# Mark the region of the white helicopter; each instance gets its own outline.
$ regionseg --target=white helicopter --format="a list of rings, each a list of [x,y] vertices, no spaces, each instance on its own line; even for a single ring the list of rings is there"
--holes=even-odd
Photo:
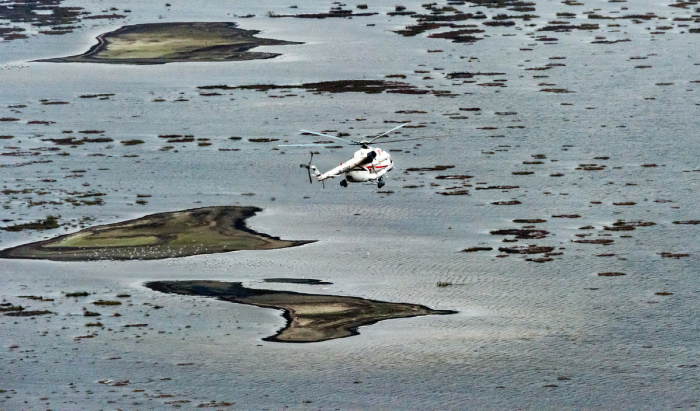
[[[313,158],[313,152],[311,152],[311,158],[308,164],[300,164],[300,167],[307,169],[310,183],[312,184],[311,171],[313,171],[317,180],[323,182],[329,178],[334,178],[344,174],[344,179],[339,183],[343,187],[348,187],[348,182],[355,183],[366,183],[377,184],[378,188],[382,188],[385,184],[383,177],[394,168],[393,160],[388,153],[378,148],[369,146],[372,142],[400,128],[405,126],[410,123],[404,123],[390,130],[380,134],[368,140],[353,141],[334,136],[306,130],[300,130],[304,133],[307,133],[343,141],[352,145],[360,145],[361,149],[355,152],[353,158],[332,169],[325,173],[321,173],[311,162]],[[315,143],[311,144],[288,144],[279,146],[320,146],[334,144],[332,143]],[[384,141],[387,143],[414,140],[416,139],[405,139],[401,140]]]

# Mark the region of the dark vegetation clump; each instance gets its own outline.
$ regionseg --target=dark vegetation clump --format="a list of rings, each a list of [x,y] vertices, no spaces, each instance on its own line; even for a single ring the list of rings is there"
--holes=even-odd
[[[285,85],[263,84],[245,85],[233,87],[224,85],[208,86],[200,86],[199,89],[223,89],[227,90],[234,89],[265,91],[280,89],[305,89],[306,91],[320,93],[326,92],[331,93],[356,92],[363,92],[369,94],[373,94],[385,92],[390,93],[413,94],[428,94],[432,91],[419,89],[414,86],[402,82],[379,80],[338,80],[334,81],[329,81],[313,83],[306,83],[299,85]]]
[[[530,246],[516,247],[503,247],[499,248],[499,251],[511,254],[537,254],[548,253],[554,250],[554,247],[546,246],[542,246],[528,245]]]
[[[418,19],[418,22],[452,22],[470,20],[478,20],[485,19],[488,17],[481,12],[477,12],[473,14],[471,13],[462,13],[449,15],[441,14],[418,14],[411,16]]]
[[[133,140],[129,140],[121,141],[121,143],[127,146],[136,145],[146,143],[142,140],[138,139],[131,139]]]
[[[454,191],[450,191],[438,192],[436,193],[445,196],[465,195],[469,195],[469,191],[467,190],[456,190]]]
[[[85,297],[89,295],[89,293],[85,291],[78,291],[80,292],[67,293],[65,294],[67,298],[68,297]]]
[[[502,185],[500,186],[494,186],[480,187],[476,187],[476,190],[507,190],[520,188],[520,186],[512,186]]]
[[[533,18],[538,18],[541,16],[527,14],[517,15],[498,14],[492,17],[493,20],[500,20],[519,19],[523,19],[524,21],[528,21],[532,19]]]
[[[506,75],[506,73],[490,72],[454,72],[446,74],[446,79],[468,78],[472,78],[475,76],[495,76]],[[480,108],[460,108],[460,110],[467,111],[480,111]]]
[[[553,258],[546,257],[543,257],[539,258],[527,258],[526,261],[529,261],[538,263],[542,263],[550,261],[553,261]],[[555,387],[556,387],[556,385],[550,385],[548,386]]]
[[[630,231],[635,230],[635,227],[644,227],[656,225],[657,224],[652,222],[638,221],[631,221],[627,222],[623,220],[618,220],[617,222],[613,223],[611,227],[605,226],[603,230],[610,231]]]
[[[537,29],[537,31],[542,31],[565,32],[569,32],[573,30],[597,30],[600,28],[598,24],[591,24],[571,25],[565,24],[567,25],[550,25]]]
[[[460,251],[463,252],[469,252],[486,251],[490,251],[494,249],[491,247],[470,247],[472,248],[467,248]]]
[[[451,165],[437,165],[433,167],[423,167],[411,168],[407,168],[406,171],[411,172],[415,172],[436,171],[441,171],[453,168],[455,167]]]
[[[92,303],[95,305],[102,306],[109,306],[119,305],[123,304],[119,301],[112,301],[102,300],[98,300]]]
[[[4,227],[0,227],[0,229],[5,231],[16,232],[24,230],[39,230],[54,229],[59,227],[58,218],[52,215],[48,215],[45,220],[37,220],[36,222],[21,224],[17,224],[10,226]]]
[[[472,43],[484,39],[481,37],[475,37],[470,34],[483,33],[485,30],[471,29],[463,29],[461,30],[451,31],[447,32],[437,33],[429,35],[428,37],[433,38],[438,38],[449,39],[456,43]]]
[[[474,176],[464,175],[440,175],[435,177],[435,179],[444,180],[461,180],[470,179]]]
[[[511,26],[515,26],[515,22],[513,21],[505,20],[503,21],[487,21],[482,23],[483,25],[490,26],[503,26],[507,27]]]
[[[95,15],[84,17],[84,19],[105,19],[109,20],[110,19],[122,19],[128,16],[114,13],[113,14],[109,14]]]
[[[537,229],[503,229],[499,230],[490,231],[490,235],[513,235],[519,239],[541,239],[546,237],[549,232],[545,230]]]
[[[46,298],[42,296],[26,295],[28,296],[18,296],[19,298],[23,298],[38,301],[43,301],[45,302],[50,301],[54,301],[54,299],[50,298]]]
[[[61,1],[53,0],[32,0],[14,3],[10,2],[3,2],[0,6],[0,20],[8,21],[14,23],[21,23],[30,24],[34,27],[41,28],[50,27],[52,30],[37,30],[42,34],[63,34],[72,32],[83,18],[90,13],[79,7],[64,7],[60,5]],[[2,27],[0,30],[0,38],[6,41],[29,38],[23,33],[26,29],[18,27]]]
[[[77,139],[74,137],[68,137],[66,138],[54,138],[42,139],[42,141],[49,141],[57,145],[68,145],[73,146],[82,145],[86,143],[105,143],[115,141],[111,138],[106,137],[88,138]]]
[[[268,138],[249,138],[251,139],[247,139],[251,142],[272,142],[277,141],[280,139]]]
[[[195,140],[194,137],[185,137],[181,138],[176,138],[168,140],[166,141],[169,143],[177,143],[188,142],[192,142]]]
[[[363,17],[375,15],[379,14],[376,12],[354,13],[352,10],[347,10],[343,9],[339,6],[340,7],[334,7],[327,13],[317,13],[295,14],[296,15],[289,14],[287,15],[277,14],[273,12],[269,12],[267,16],[271,18],[287,18],[291,17],[296,18],[315,19],[336,18],[344,18]],[[358,6],[361,10],[363,8]]]
[[[20,305],[16,306],[10,303],[3,303],[1,304],[0,305],[0,312],[15,312],[22,311],[25,309]]]
[[[572,241],[576,243],[587,244],[592,244],[607,245],[611,244],[615,241],[611,239],[584,239],[580,240],[574,240]]]
[[[112,93],[103,93],[101,94],[97,94],[81,95],[78,97],[83,98],[96,98],[101,97],[101,98],[113,96],[115,95]]]
[[[628,39],[621,39],[619,40],[600,40],[592,41],[591,44],[613,44],[623,42],[629,42],[632,40]]]
[[[676,253],[676,254],[668,252],[660,252],[662,253],[657,253],[663,258],[670,258],[679,259],[683,257],[689,257],[690,255],[686,253],[684,254]]]
[[[53,312],[52,311],[44,310],[24,310],[20,311],[15,311],[4,314],[7,316],[22,317],[31,317],[41,315],[53,314]]]

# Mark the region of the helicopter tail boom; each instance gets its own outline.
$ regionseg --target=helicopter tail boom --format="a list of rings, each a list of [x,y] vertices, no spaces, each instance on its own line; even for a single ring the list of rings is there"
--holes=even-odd
[[[311,165],[309,167],[310,171],[312,171],[317,178],[318,181],[318,177],[322,175],[322,174],[315,166]]]

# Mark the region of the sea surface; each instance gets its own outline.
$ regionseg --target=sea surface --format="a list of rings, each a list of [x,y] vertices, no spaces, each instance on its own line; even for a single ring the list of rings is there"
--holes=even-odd
[[[408,11],[429,15],[439,9],[446,15],[482,12],[487,18],[451,22],[476,27],[440,27],[409,37],[393,32],[418,23],[411,15],[386,15],[396,10],[396,1],[369,1],[365,10],[350,2],[343,9],[378,15],[317,19],[268,16],[274,14],[328,13],[333,3],[258,1],[196,3],[170,0],[170,4],[126,0],[112,5],[128,18],[86,20],[69,35],[44,35],[27,24],[29,38],[0,43],[0,118],[18,118],[0,123],[0,160],[2,227],[60,215],[61,228],[44,231],[0,232],[0,247],[4,248],[155,213],[218,205],[254,205],[264,210],[247,222],[251,229],[288,240],[319,240],[303,247],[217,254],[154,261],[70,262],[0,260],[0,301],[56,314],[36,317],[0,317],[0,409],[155,409],[213,407],[221,409],[691,409],[700,401],[699,225],[677,223],[699,220],[700,55],[700,4],[650,1],[499,2],[499,9],[469,2],[440,2],[429,10],[419,2],[402,2]],[[261,341],[286,324],[279,311],[200,298],[155,293],[142,285],[147,281],[181,279],[240,281],[247,287],[352,296],[453,310],[458,314],[391,320],[360,328],[361,335],[318,343],[296,344]],[[144,66],[37,62],[33,60],[81,54],[97,42],[94,37],[127,24],[228,20],[263,37],[304,43],[253,49],[283,54],[275,59],[219,63],[180,63]],[[424,139],[375,145],[390,152],[396,165],[382,190],[372,185],[309,184],[303,165],[309,161],[309,147],[280,147],[276,144],[311,143],[320,138],[300,134],[299,129],[349,133],[352,140],[379,134],[405,121],[412,122],[391,137]],[[407,83],[428,94],[315,93],[297,88],[269,90],[216,90],[220,96],[202,96],[200,86],[265,84],[294,85],[335,80],[383,80]],[[312,149],[316,166],[323,172],[352,157],[355,146]],[[428,35],[463,29],[485,30],[474,43],[457,43]],[[519,239],[489,232],[527,227],[547,231],[545,238]],[[70,0],[60,4],[98,14],[113,6],[107,2]],[[110,137],[114,142],[66,146],[45,139]],[[332,285],[264,283],[264,278],[318,278]],[[550,254],[510,254],[499,247],[554,246]],[[536,31],[548,26],[598,24],[597,30]],[[168,143],[157,135],[194,135],[196,142]],[[633,231],[612,231],[619,221],[633,222]],[[529,19],[493,20],[496,15],[534,15]],[[120,306],[93,306],[97,299],[121,301]],[[490,21],[514,21],[514,26],[486,26]],[[88,297],[68,298],[64,293],[88,291]],[[514,219],[543,219],[543,223],[515,223]],[[573,242],[583,240],[614,240],[608,244]],[[114,94],[105,99],[79,97],[93,94]],[[99,196],[102,206],[80,203]],[[462,252],[471,247],[491,247],[490,251]],[[526,13],[507,9],[514,7],[535,7]],[[85,311],[101,312],[101,317],[83,317]],[[19,296],[40,296],[54,301],[31,300]],[[265,144],[250,139],[279,139]]]

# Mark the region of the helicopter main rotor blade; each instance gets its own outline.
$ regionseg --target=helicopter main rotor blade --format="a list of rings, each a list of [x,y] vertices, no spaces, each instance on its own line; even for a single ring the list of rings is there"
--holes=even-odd
[[[307,144],[287,144],[277,145],[280,146],[292,147],[299,146],[326,146],[336,144],[338,143],[309,143]]]
[[[370,140],[369,141],[370,143],[377,139],[390,133],[396,130],[409,124],[409,122],[405,123],[404,123],[383,133],[378,135]]]
[[[381,142],[381,144],[391,143],[398,142],[409,141],[425,139],[432,138],[439,138],[437,137],[432,136],[428,137],[422,137],[406,139],[397,140],[385,141]]]
[[[308,133],[316,135],[330,138],[343,141],[352,144],[357,144],[357,143],[343,138],[325,134],[315,132],[306,130],[300,130],[301,132]]]

